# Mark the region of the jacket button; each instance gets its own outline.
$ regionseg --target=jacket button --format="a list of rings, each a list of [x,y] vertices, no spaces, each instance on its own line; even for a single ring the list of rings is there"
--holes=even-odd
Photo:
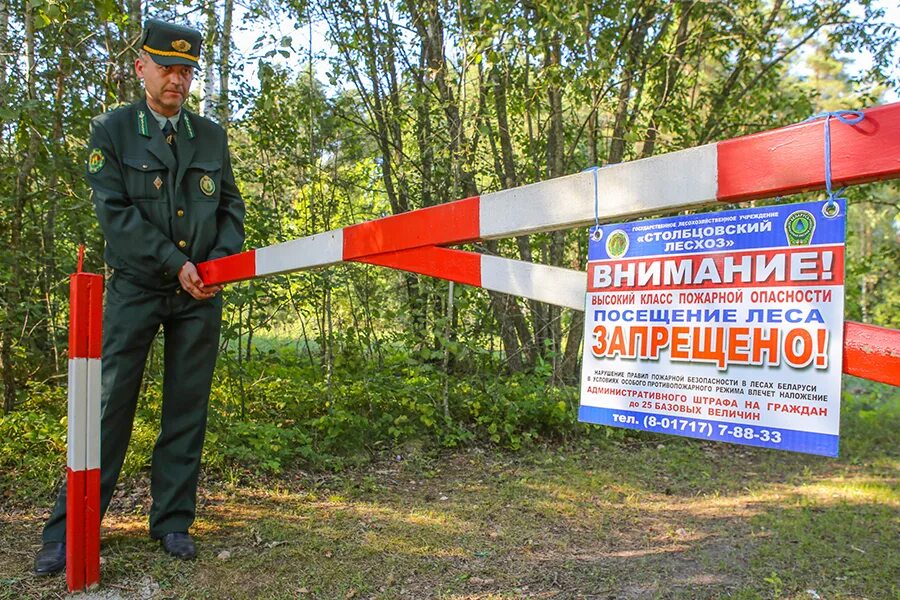
[[[177,294],[175,295],[179,295],[183,292],[182,291],[181,289],[177,289],[175,293]]]
[[[183,217],[184,215],[184,210],[180,209],[178,209],[176,213],[178,217]]]
[[[187,242],[183,240],[182,240],[178,242],[178,246],[181,248],[185,248],[187,246]]]

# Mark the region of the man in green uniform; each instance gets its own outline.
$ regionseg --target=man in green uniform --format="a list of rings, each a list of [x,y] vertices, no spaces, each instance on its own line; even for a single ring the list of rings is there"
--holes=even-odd
[[[197,553],[188,531],[195,517],[196,493],[212,375],[217,354],[222,308],[219,286],[204,286],[195,264],[240,252],[244,239],[244,205],[234,181],[225,132],[216,123],[183,109],[198,61],[202,39],[199,31],[152,19],[146,22],[134,71],[144,82],[146,99],[99,116],[92,121],[87,173],[97,217],[107,243],[104,259],[114,272],[107,284],[103,328],[101,414],[101,512],[108,507],[129,443],[146,356],[160,326],[164,332],[164,385],[160,432],[152,454],[150,533],[169,554],[188,560]],[[51,574],[65,568],[65,484],[43,532],[43,545],[35,560],[36,574]]]

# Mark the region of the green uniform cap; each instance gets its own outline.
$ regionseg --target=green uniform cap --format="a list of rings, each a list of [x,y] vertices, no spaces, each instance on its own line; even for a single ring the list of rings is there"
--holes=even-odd
[[[179,65],[199,67],[198,61],[202,39],[200,32],[194,29],[170,23],[156,19],[146,19],[140,44],[140,48],[148,53],[156,63],[164,66]]]

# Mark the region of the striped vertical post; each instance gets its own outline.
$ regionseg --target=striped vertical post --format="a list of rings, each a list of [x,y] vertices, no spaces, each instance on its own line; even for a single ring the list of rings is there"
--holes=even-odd
[[[69,338],[67,464],[66,574],[68,591],[84,590],[99,584],[100,490],[100,390],[103,280],[101,275],[82,272],[84,246],[79,249],[78,271],[70,277],[70,313]]]

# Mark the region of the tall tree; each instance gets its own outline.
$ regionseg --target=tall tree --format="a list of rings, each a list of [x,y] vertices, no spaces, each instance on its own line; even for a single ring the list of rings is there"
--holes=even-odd
[[[222,27],[219,55],[220,59],[219,70],[220,68],[218,107],[218,121],[224,127],[228,127],[230,116],[230,95],[229,91],[230,75],[232,69],[231,60],[233,9],[233,0],[224,0]]]
[[[209,118],[216,119],[219,115],[217,108],[218,103],[215,74],[216,70],[216,45],[218,30],[217,5],[216,0],[205,0],[202,7],[205,18],[205,30],[203,50],[201,114]]]

